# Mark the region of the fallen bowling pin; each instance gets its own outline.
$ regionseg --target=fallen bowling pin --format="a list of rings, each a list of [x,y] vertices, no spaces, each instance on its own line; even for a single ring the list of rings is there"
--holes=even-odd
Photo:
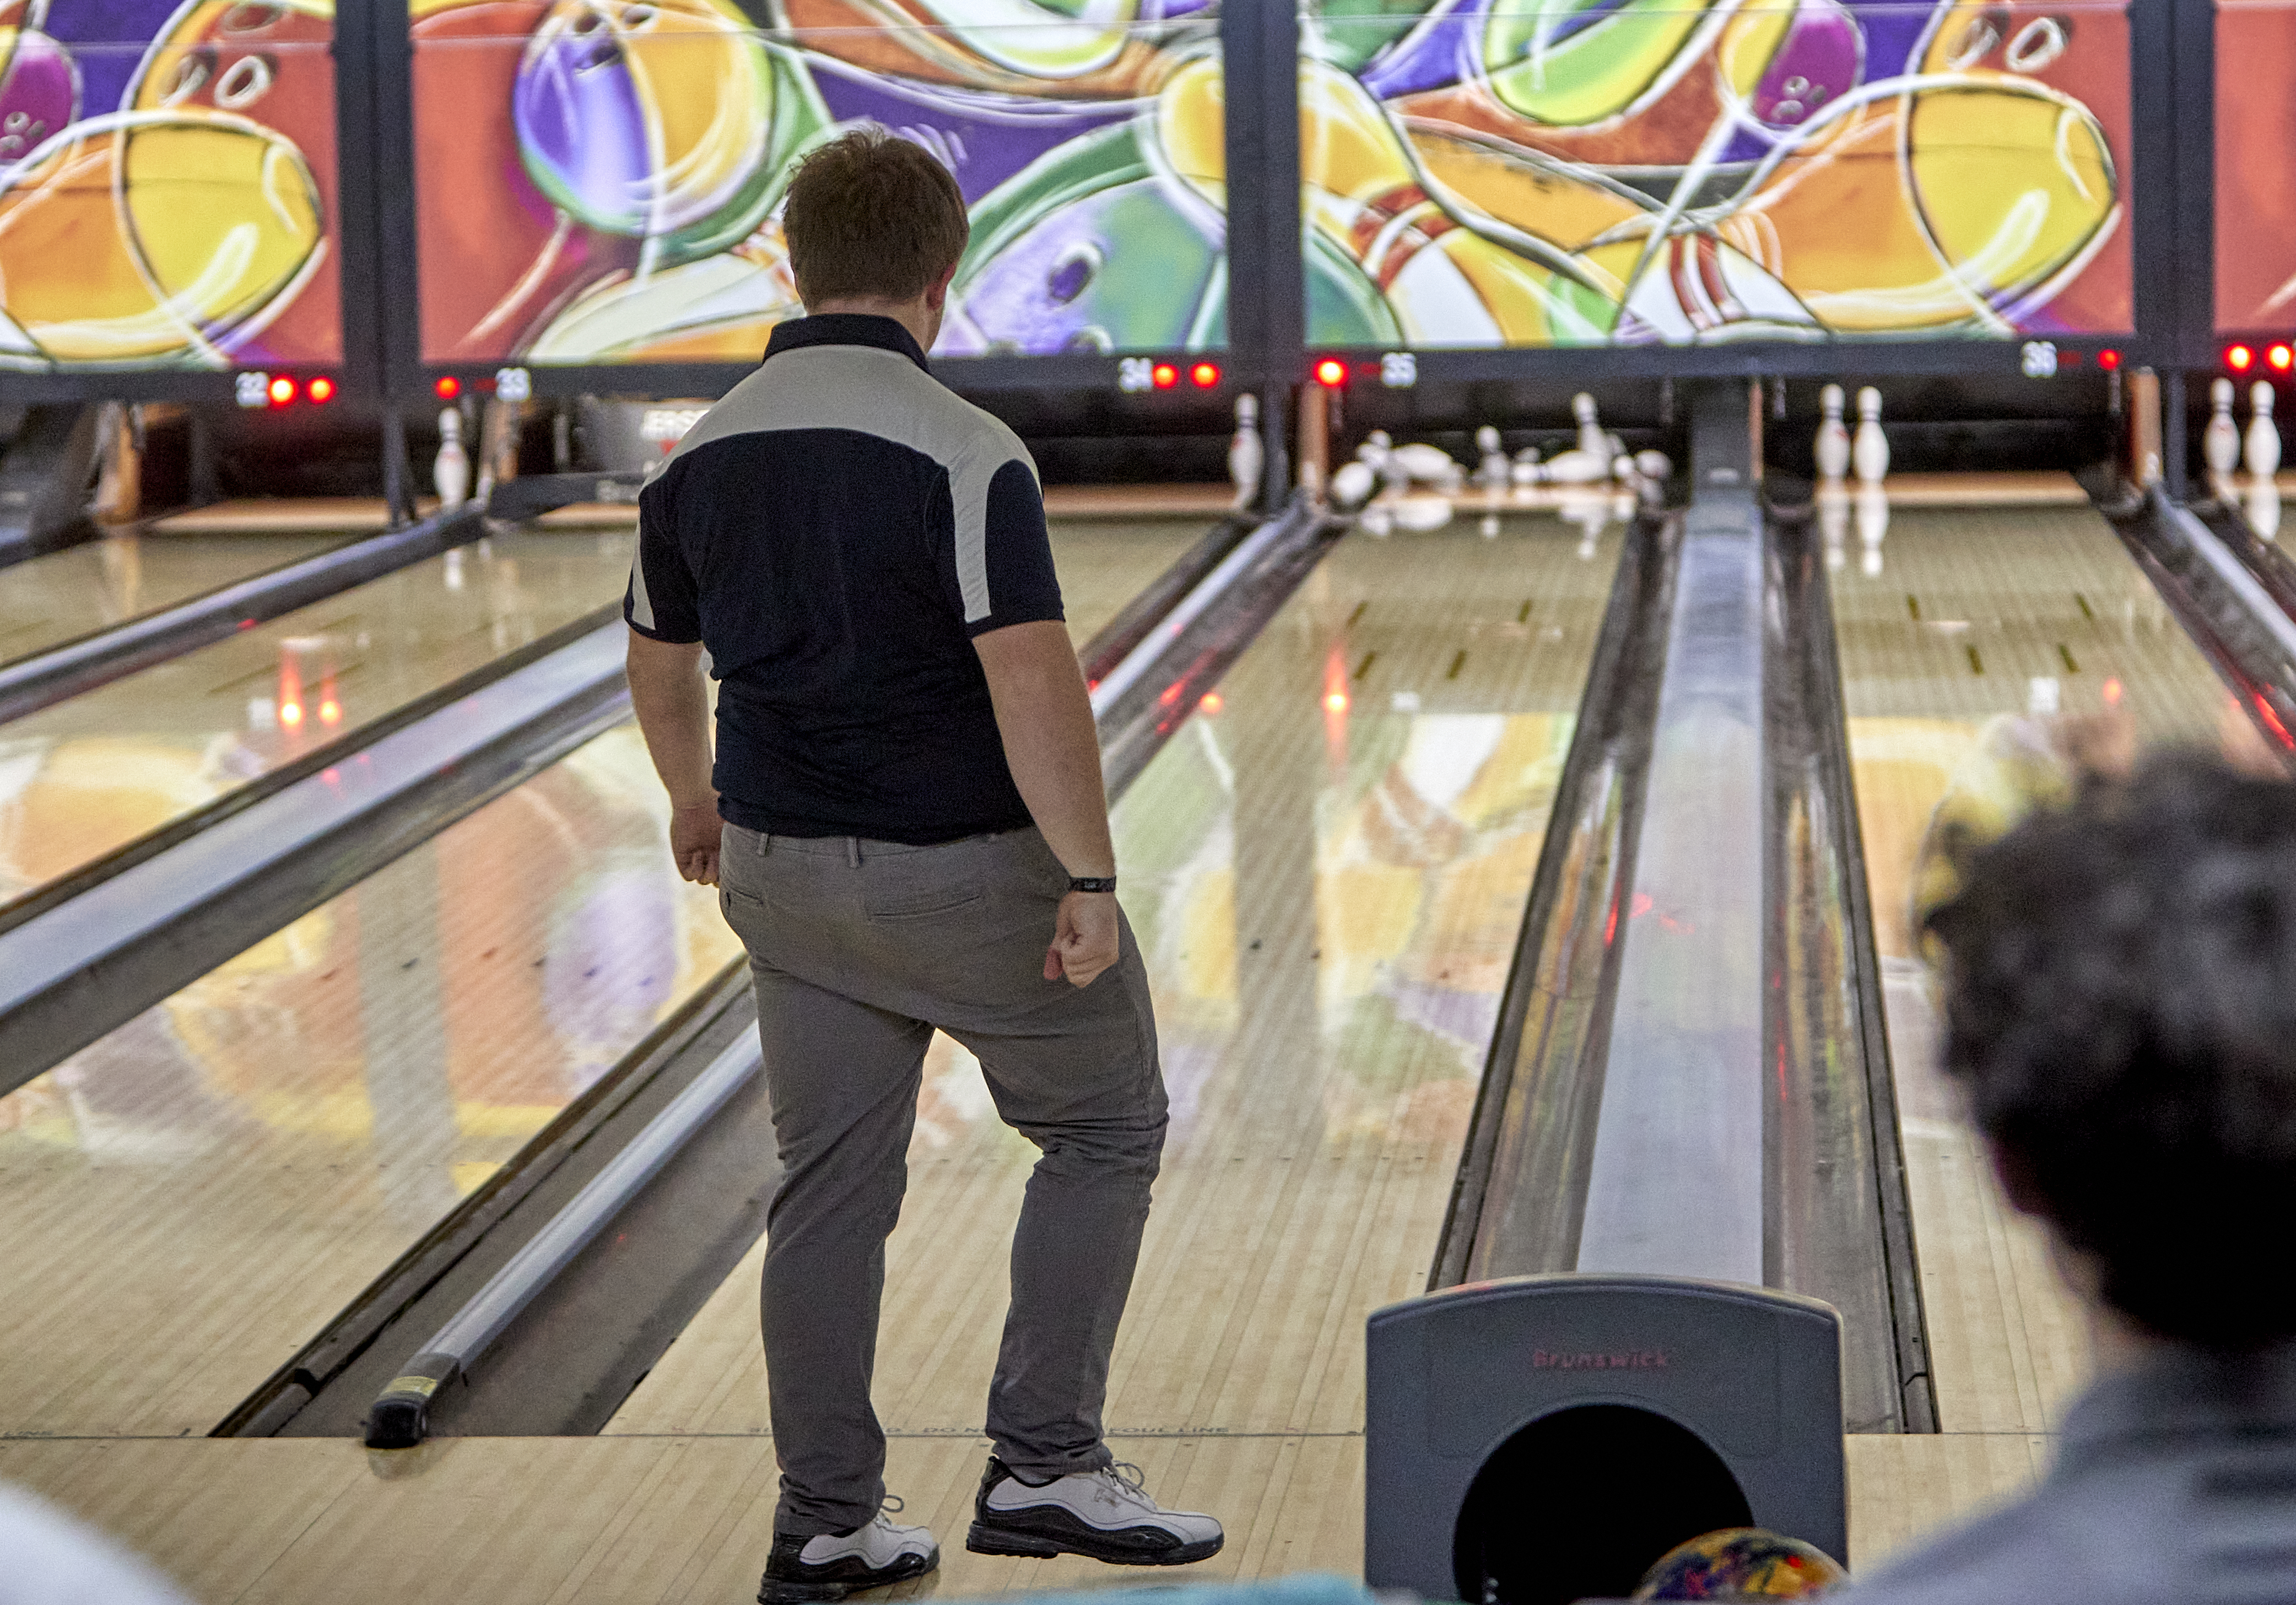
[[[1330,493],[1332,504],[1343,511],[1352,511],[1368,502],[1377,488],[1378,476],[1371,465],[1360,459],[1344,464],[1335,471],[1331,481]]]
[[[456,509],[466,500],[470,486],[471,463],[462,439],[462,416],[458,408],[443,409],[438,421],[442,442],[434,463],[434,485],[442,510]]]
[[[1524,448],[1514,455],[1510,471],[1511,483],[1517,487],[1531,487],[1540,483],[1542,467],[1536,446]]]
[[[1439,447],[1423,443],[1413,443],[1394,448],[1390,459],[1394,468],[1413,482],[1455,488],[1462,477],[1459,466],[1452,457]]]
[[[1663,453],[1653,449],[1646,449],[1635,454],[1636,466],[1638,472],[1644,479],[1662,486],[1671,479],[1673,468],[1670,459]]]
[[[1562,452],[1540,466],[1540,482],[1552,485],[1590,485],[1610,479],[1612,466],[1608,458],[1592,452],[1574,448]]]

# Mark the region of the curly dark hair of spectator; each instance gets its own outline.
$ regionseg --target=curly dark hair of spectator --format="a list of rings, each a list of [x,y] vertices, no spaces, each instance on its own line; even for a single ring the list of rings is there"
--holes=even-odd
[[[2296,785],[2244,775],[2204,754],[2156,757],[2126,781],[2092,780],[2070,804],[2037,814],[1997,841],[1967,853],[1960,895],[1926,921],[1948,951],[1947,1069],[1966,1087],[1974,1117],[2064,1238],[2101,1264],[2104,1300],[2152,1332],[2218,1347],[2244,1349],[2296,1334]]]

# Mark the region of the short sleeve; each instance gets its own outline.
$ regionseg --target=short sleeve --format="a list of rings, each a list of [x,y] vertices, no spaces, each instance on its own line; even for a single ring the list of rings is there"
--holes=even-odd
[[[701,641],[698,595],[693,574],[676,538],[673,507],[666,476],[646,486],[641,495],[637,548],[625,598],[624,616],[632,629],[652,639],[671,643],[690,643]]]
[[[965,520],[959,520],[958,561],[967,635],[973,637],[1019,623],[1064,618],[1062,602],[1052,553],[1042,497],[1031,464],[1022,458],[1006,459],[989,478],[982,495],[979,567],[970,577],[962,572],[970,566],[964,536]]]

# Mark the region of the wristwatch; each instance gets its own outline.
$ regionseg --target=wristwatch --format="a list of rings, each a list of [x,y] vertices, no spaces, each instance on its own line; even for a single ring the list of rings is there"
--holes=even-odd
[[[1105,877],[1080,877],[1071,876],[1069,881],[1069,889],[1072,892],[1100,894],[1114,893],[1117,888],[1117,878],[1112,875]]]

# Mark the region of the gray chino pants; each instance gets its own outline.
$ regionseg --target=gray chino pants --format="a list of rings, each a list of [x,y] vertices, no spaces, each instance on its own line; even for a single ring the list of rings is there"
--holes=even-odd
[[[768,837],[728,824],[723,836],[721,905],[750,957],[782,1176],[770,1209],[761,1306],[773,1430],[782,1474],[777,1533],[846,1533],[874,1518],[883,1497],[884,1436],[870,1400],[887,1239],[898,1218],[924,1052],[937,1026],[979,1057],[1001,1118],[1039,1148],[1012,1248],[1012,1299],[988,1404],[987,1430],[1001,1459],[1030,1475],[1059,1475],[1109,1463],[1100,1429],[1111,1353],[1134,1272],[1165,1131],[1167,1109],[1144,967],[1128,922],[1118,964],[1083,990],[1043,979],[1042,963],[1067,873],[1033,828],[922,848],[843,838]]]

